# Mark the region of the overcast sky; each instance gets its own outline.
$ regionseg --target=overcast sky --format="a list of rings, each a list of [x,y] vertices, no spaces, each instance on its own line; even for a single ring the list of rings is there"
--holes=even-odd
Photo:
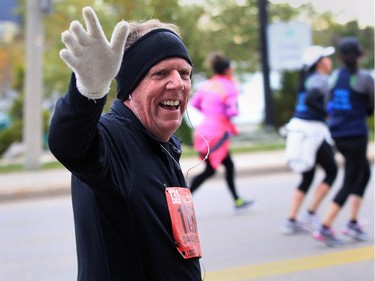
[[[304,3],[311,3],[315,8],[319,12],[331,11],[335,16],[336,14],[338,23],[345,23],[352,20],[357,20],[360,25],[370,26],[374,26],[374,0],[309,0],[271,0],[271,2],[276,3],[288,3],[292,6],[297,7]]]

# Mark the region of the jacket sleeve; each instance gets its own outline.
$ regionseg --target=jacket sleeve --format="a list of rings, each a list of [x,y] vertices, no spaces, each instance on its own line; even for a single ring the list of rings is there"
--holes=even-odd
[[[226,115],[229,119],[239,114],[238,103],[238,97],[239,93],[236,91],[235,86],[233,86],[233,90],[230,92],[228,94],[226,101],[225,113]]]
[[[76,80],[73,73],[70,83],[68,92],[64,97],[60,98],[56,104],[55,111],[51,120],[50,129],[48,140],[49,148],[53,155],[66,167],[71,171],[78,173],[86,171],[92,171],[98,167],[100,155],[100,140],[98,128],[98,122],[106,101],[106,97],[98,100],[91,100],[79,93],[76,87]]]
[[[325,105],[324,96],[322,92],[319,89],[315,88],[314,88],[307,91],[305,101],[306,104],[311,110],[316,112],[325,116],[327,114],[325,109]]]
[[[202,110],[201,104],[202,100],[202,95],[199,89],[193,96],[191,100],[191,105],[195,108],[200,111]]]
[[[368,97],[367,110],[367,114],[368,116],[372,116],[374,113],[374,80],[371,75],[368,75],[368,81],[367,85],[368,85],[367,91]]]

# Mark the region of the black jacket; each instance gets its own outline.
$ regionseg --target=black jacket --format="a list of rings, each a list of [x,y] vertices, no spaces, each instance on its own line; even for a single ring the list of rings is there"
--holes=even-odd
[[[172,155],[178,163],[180,155],[180,141],[173,136],[168,143],[161,143],[148,134],[136,116],[119,100],[115,101],[109,113],[101,116],[105,98],[95,101],[89,100],[78,92],[73,75],[68,94],[59,100],[51,124],[49,139],[50,149],[57,159],[72,172],[72,194],[77,246],[78,268],[78,280],[93,281],[139,281],[201,281],[199,259],[185,259],[177,252],[172,234],[171,223],[165,196],[165,186],[187,187],[180,167],[171,159]],[[169,151],[169,155],[162,151],[161,144]]]

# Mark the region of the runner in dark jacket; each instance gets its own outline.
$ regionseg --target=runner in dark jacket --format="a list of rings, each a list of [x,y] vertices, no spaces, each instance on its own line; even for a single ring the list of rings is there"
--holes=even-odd
[[[328,195],[337,175],[337,167],[332,146],[333,142],[326,121],[327,113],[325,109],[329,94],[329,77],[332,67],[332,62],[330,56],[336,51],[332,46],[326,47],[314,45],[306,49],[303,54],[302,59],[303,65],[300,74],[300,78],[296,106],[293,116],[287,125],[286,156],[289,166],[296,172],[301,173],[301,179],[292,196],[291,205],[289,210],[288,217],[283,224],[281,230],[283,234],[292,234],[304,232],[307,230],[313,232],[320,226],[320,224],[317,212],[324,198]],[[312,199],[303,215],[299,219],[298,216],[308,193],[313,187],[314,187],[314,192]],[[320,180],[316,186],[313,186],[316,176],[316,172],[318,165],[322,168],[325,176]]]
[[[61,52],[61,57],[74,71],[67,94],[58,101],[51,125],[49,140],[50,149],[59,161],[72,172],[72,194],[78,261],[78,280],[95,281],[202,281],[199,262],[201,255],[197,228],[192,200],[179,164],[182,143],[172,135],[179,126],[186,107],[191,85],[191,59],[174,26],[153,20],[142,23],[130,23],[122,22],[116,27],[110,44],[105,38],[95,14],[91,8],[84,8],[83,13],[87,27],[88,33],[76,22],[72,24],[69,31],[63,33],[62,40],[68,48]],[[111,80],[117,75],[118,95],[109,112],[101,116]],[[123,53],[126,37],[128,42]],[[103,81],[107,75],[106,86]]]
[[[352,37],[347,37],[342,39],[339,45],[340,58],[342,62],[342,67],[335,71],[333,77],[333,82],[330,101],[328,106],[329,118],[329,128],[338,150],[343,156],[345,160],[345,172],[343,184],[335,196],[331,204],[321,227],[315,237],[323,241],[329,246],[336,246],[342,243],[336,237],[331,229],[332,224],[351,194],[351,207],[350,218],[343,233],[350,236],[356,240],[366,240],[367,236],[358,221],[358,216],[363,197],[370,178],[370,166],[367,157],[368,135],[368,130],[366,120],[367,116],[373,114],[374,106],[374,78],[366,71],[359,68],[359,59],[362,55],[362,50],[357,39]]]

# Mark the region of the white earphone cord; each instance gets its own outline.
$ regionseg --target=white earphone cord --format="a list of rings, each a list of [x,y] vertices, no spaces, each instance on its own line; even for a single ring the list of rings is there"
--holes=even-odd
[[[203,136],[195,127],[192,123],[189,115],[188,108],[186,108],[186,112],[188,120],[194,131],[203,139],[206,144],[207,148],[207,152],[205,156],[202,161],[201,161],[197,164],[193,166],[187,170],[185,178],[186,178],[186,182],[188,182],[188,176],[190,171],[195,168],[202,164],[207,160],[210,153],[210,147],[208,142]]]

